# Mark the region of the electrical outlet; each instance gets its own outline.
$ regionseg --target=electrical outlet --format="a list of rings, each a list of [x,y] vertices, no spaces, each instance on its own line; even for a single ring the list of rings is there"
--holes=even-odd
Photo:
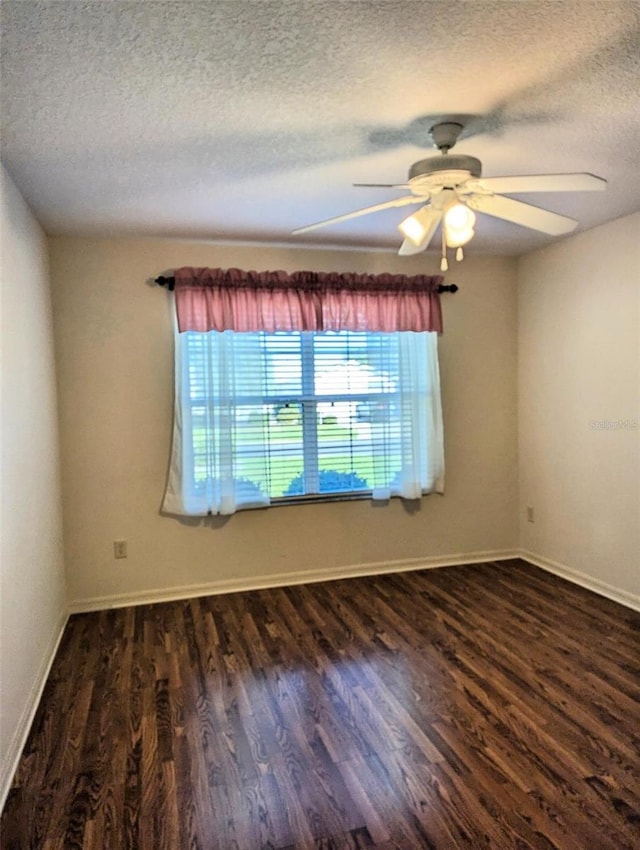
[[[534,507],[530,506],[529,505],[526,509],[526,513],[527,521],[531,523],[535,523],[535,516]]]
[[[115,559],[127,559],[127,540],[115,540],[113,546]]]

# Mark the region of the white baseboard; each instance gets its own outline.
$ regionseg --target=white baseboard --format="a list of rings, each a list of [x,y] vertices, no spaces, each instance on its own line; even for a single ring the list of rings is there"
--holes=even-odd
[[[519,558],[633,609],[640,610],[640,596],[620,589],[524,549],[478,551],[451,555],[368,563],[338,567],[276,573],[261,577],[252,577],[216,580],[211,582],[154,589],[73,600],[68,603],[69,614],[192,598],[204,596],[300,584],[436,568],[458,565],[499,561]]]
[[[66,608],[60,615],[45,651],[40,665],[33,680],[26,702],[10,743],[6,757],[0,766],[0,813],[4,807],[20,757],[25,745],[54,659],[68,619],[68,613]]]
[[[621,589],[562,564],[535,554],[525,550],[521,550],[520,557],[531,564],[561,577],[573,583],[592,591],[613,601],[640,612],[640,596]]]
[[[339,567],[278,573],[266,576],[219,580],[201,584],[151,590],[74,600],[69,603],[69,613],[76,613],[204,596],[325,581],[419,570],[466,564],[480,563],[519,557],[520,553],[516,550],[492,550],[433,557],[369,563]]]

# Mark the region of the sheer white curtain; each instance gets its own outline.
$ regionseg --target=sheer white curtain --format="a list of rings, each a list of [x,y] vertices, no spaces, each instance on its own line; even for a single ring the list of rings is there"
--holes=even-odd
[[[397,495],[407,499],[416,499],[425,494],[444,491],[444,455],[443,426],[438,357],[438,337],[436,333],[423,332],[419,333],[399,333],[399,386],[401,417],[401,460],[400,473],[389,488],[378,488],[373,492],[374,499]]]
[[[252,414],[242,404],[242,398],[263,395],[263,372],[260,346],[252,343],[258,339],[254,334],[237,334],[232,331],[200,333],[189,332],[179,333],[175,330],[175,400],[173,441],[168,482],[162,508],[165,512],[184,515],[231,514],[242,508],[265,507],[270,503],[268,493],[255,482],[267,482],[267,456],[257,451],[252,456],[252,475],[250,481],[238,474],[235,449],[240,418]],[[263,427],[261,417],[252,427],[252,437],[259,444]]]

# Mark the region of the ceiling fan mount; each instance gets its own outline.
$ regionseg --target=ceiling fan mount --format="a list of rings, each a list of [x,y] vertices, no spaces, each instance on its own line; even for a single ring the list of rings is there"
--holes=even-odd
[[[460,134],[464,128],[462,124],[458,122],[446,121],[434,124],[430,129],[428,133],[432,140],[435,146],[439,149],[441,153],[446,154],[455,144]]]

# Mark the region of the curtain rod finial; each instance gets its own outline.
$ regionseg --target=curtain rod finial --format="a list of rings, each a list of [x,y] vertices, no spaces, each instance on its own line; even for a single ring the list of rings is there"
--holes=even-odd
[[[160,276],[155,279],[155,283],[161,286],[166,286],[169,291],[173,291],[175,284],[175,278],[172,276]]]

